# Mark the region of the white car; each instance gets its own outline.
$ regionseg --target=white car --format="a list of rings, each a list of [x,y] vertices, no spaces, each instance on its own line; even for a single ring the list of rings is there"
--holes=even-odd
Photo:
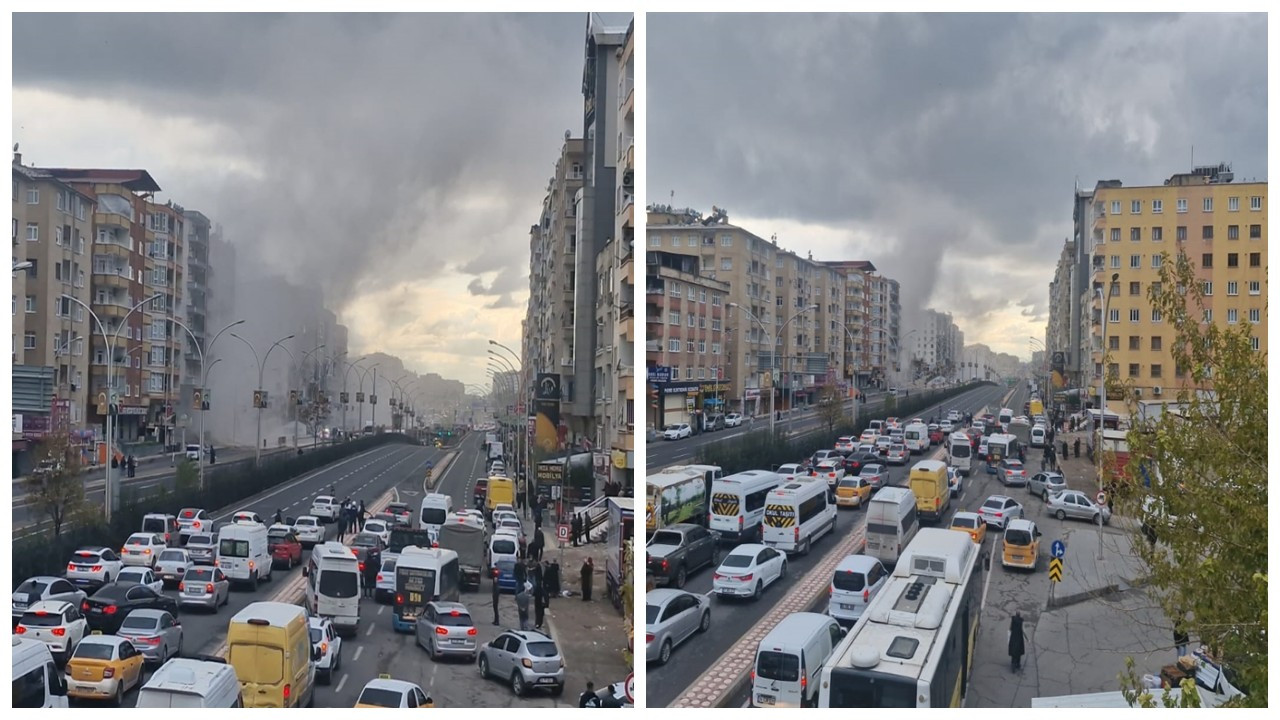
[[[199,508],[183,508],[177,516],[177,522],[179,526],[179,541],[184,544],[192,534],[206,533],[213,534],[214,524],[206,510]]]
[[[797,463],[786,463],[778,467],[776,471],[781,476],[788,482],[794,480],[796,476],[802,474],[801,465]]]
[[[295,519],[293,527],[294,532],[298,536],[299,542],[305,545],[314,545],[324,542],[324,528],[319,518],[311,515],[305,515]]]
[[[185,455],[187,459],[191,460],[200,461],[202,454],[202,447],[198,444],[188,444],[185,448]]]
[[[339,510],[340,502],[330,495],[320,495],[314,499],[308,514],[328,522],[332,522],[336,521]]]
[[[266,527],[266,523],[257,513],[246,510],[241,510],[233,514],[231,522],[234,524],[258,524]]]
[[[160,536],[148,533],[134,533],[128,539],[122,548],[121,557],[124,565],[153,567],[160,552],[167,549],[167,547]]]
[[[859,437],[859,444],[870,445],[875,444],[879,435],[877,431],[869,428],[863,431]]]
[[[66,578],[76,586],[97,586],[113,582],[123,567],[123,563],[113,550],[103,547],[83,547],[74,553],[67,565]]]
[[[61,662],[65,662],[88,632],[88,625],[78,606],[64,600],[44,600],[31,605],[22,616],[15,631],[17,635],[42,642],[49,646],[50,652]]]
[[[375,602],[389,602],[395,595],[397,556],[384,553],[381,567],[376,577],[375,592]]]
[[[374,519],[370,519],[365,522],[362,532],[369,533],[379,536],[379,537],[385,545],[390,543],[391,528],[386,521]]]
[[[164,584],[162,580],[158,578],[151,568],[131,566],[122,569],[117,580],[119,582],[131,582],[146,586],[158,594],[162,594],[164,589]]]
[[[826,480],[829,486],[835,486],[845,475],[845,471],[843,461],[839,460],[830,459],[819,462],[813,469],[812,474],[816,477],[822,478]]]
[[[856,623],[869,603],[888,582],[888,572],[877,558],[861,554],[845,556],[835,569],[829,592],[830,599],[827,613],[843,626],[850,627]]]
[[[940,430],[944,433],[950,433],[955,429],[952,420],[948,419],[943,419],[939,424]]]
[[[12,616],[15,625],[28,608],[42,601],[66,601],[78,607],[87,596],[85,592],[73,586],[67,579],[51,576],[36,576],[27,579],[16,588],[12,595]]]
[[[155,566],[155,574],[162,583],[175,585],[182,580],[187,570],[194,566],[194,563],[185,549],[170,548],[160,553]]]
[[[505,514],[517,515],[514,506],[508,503],[499,503],[494,506],[493,511],[494,515]]]
[[[495,532],[508,532],[516,536],[522,542],[526,541],[523,525],[517,518],[507,516],[496,523],[495,528]]]
[[[726,428],[737,427],[741,426],[743,421],[743,416],[739,413],[730,413],[726,415],[724,420]]]
[[[1001,495],[991,495],[978,510],[978,514],[988,526],[995,527],[1003,530],[1007,527],[1010,520],[1025,517],[1022,505],[1011,498]]]
[[[720,597],[748,597],[754,600],[759,598],[765,587],[785,577],[787,569],[785,554],[765,545],[759,544],[742,544],[733,549],[729,554],[724,557],[713,575],[713,592]]]
[[[341,668],[341,640],[334,628],[331,621],[322,617],[310,617],[308,622],[310,638],[313,648],[320,650],[320,658],[316,663],[317,676],[321,683],[327,685],[331,684],[334,673]]]
[[[959,497],[963,492],[963,477],[955,467],[948,466],[947,469],[949,490],[952,497]]]
[[[954,409],[948,412],[947,419],[953,423],[959,421],[961,417],[961,413]]]
[[[663,440],[677,440],[691,437],[692,433],[691,427],[687,423],[671,424],[665,428],[663,432]]]

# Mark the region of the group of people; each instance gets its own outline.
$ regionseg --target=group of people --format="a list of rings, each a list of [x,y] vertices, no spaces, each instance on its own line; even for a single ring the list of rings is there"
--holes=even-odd
[[[514,569],[516,589],[515,599],[521,630],[531,629],[529,612],[531,601],[534,607],[532,629],[541,630],[545,621],[545,610],[549,606],[551,594],[548,579],[550,563],[529,557],[517,562]],[[495,566],[492,571],[493,625],[499,625],[499,609],[500,594],[499,571]]]
[[[369,516],[363,500],[357,502],[348,497],[341,504],[337,519],[338,531],[337,540],[342,541],[349,535],[354,535],[362,530],[365,522]]]

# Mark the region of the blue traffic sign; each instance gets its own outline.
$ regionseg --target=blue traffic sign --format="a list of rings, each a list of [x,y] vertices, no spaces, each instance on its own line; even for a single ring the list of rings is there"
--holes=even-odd
[[[1054,540],[1051,546],[1051,553],[1053,558],[1062,558],[1065,554],[1065,545],[1062,540]]]

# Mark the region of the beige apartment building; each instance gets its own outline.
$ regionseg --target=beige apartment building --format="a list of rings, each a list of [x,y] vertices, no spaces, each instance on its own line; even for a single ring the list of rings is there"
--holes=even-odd
[[[1088,308],[1092,332],[1093,394],[1101,377],[1105,351],[1108,374],[1133,383],[1142,399],[1172,398],[1189,379],[1183,369],[1175,366],[1169,349],[1174,341],[1173,331],[1146,298],[1151,284],[1158,281],[1162,253],[1184,253],[1190,258],[1205,295],[1205,321],[1233,327],[1250,326],[1254,350],[1267,352],[1267,185],[1264,181],[1235,183],[1229,167],[1220,165],[1195,168],[1191,173],[1176,174],[1160,186],[1125,187],[1116,182],[1101,183],[1094,189],[1092,206],[1090,288],[1080,302]]]
[[[876,387],[887,387],[888,379],[898,371],[900,349],[898,345],[901,317],[898,282],[883,276],[871,261],[828,261],[823,263],[845,276],[845,377],[851,385],[859,390]]]

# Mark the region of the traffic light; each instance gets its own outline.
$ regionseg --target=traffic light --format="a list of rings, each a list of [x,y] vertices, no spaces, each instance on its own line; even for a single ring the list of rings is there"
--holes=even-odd
[[[358,391],[356,395],[356,403],[364,403],[365,399],[365,395],[362,391]]]
[[[371,394],[369,397],[369,401],[371,405],[376,405],[377,403],[377,398],[376,394]]]
[[[345,405],[349,403],[350,398],[349,397],[349,393],[343,390],[340,394],[340,402]]]

